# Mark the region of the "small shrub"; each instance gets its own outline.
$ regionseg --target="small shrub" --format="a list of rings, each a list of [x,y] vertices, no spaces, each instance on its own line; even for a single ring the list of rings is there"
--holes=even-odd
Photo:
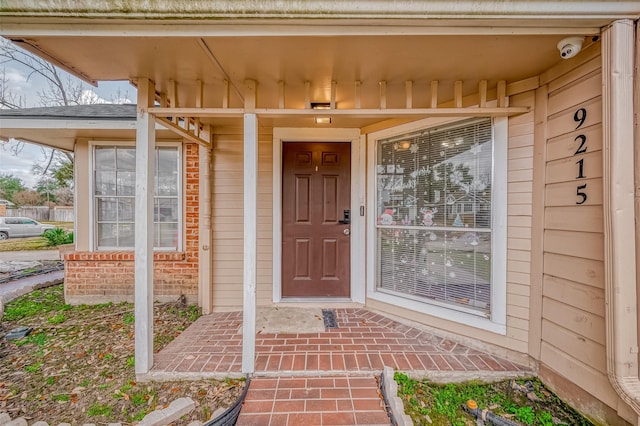
[[[73,243],[74,239],[73,231],[66,231],[65,229],[57,227],[44,233],[44,237],[48,240],[50,246],[56,246]]]

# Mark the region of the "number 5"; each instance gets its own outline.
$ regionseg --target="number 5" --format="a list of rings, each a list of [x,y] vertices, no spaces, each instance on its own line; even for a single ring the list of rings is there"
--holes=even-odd
[[[583,198],[579,201],[576,201],[576,205],[580,205],[586,202],[587,198],[587,194],[581,190],[583,190],[586,189],[587,185],[588,184],[582,184],[584,185],[580,185],[577,187],[576,194],[577,196]]]

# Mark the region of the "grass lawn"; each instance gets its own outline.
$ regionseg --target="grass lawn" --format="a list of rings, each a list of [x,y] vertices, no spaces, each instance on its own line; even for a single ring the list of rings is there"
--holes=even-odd
[[[191,397],[196,403],[196,410],[176,424],[186,424],[194,420],[205,421],[218,407],[226,407],[235,402],[243,387],[243,382],[232,380],[222,381],[210,380],[179,382],[137,383],[134,370],[135,364],[133,349],[134,320],[133,305],[128,303],[72,306],[64,304],[63,286],[59,285],[31,293],[8,304],[0,327],[3,334],[18,326],[33,326],[33,332],[25,338],[15,341],[0,340],[0,412],[7,412],[13,418],[22,416],[55,424],[63,422],[74,424],[119,422],[129,423],[141,420],[147,413],[166,406],[179,397]],[[158,352],[201,315],[198,307],[171,303],[154,305],[154,350]]]
[[[42,236],[36,237],[12,238],[0,241],[0,252],[7,251],[19,251],[42,250],[48,250],[55,249],[57,246],[52,246],[48,239]],[[74,223],[72,222],[41,222],[43,223],[50,224],[68,231],[73,231]]]
[[[57,248],[52,246],[51,246],[48,240],[44,237],[28,237],[24,238],[12,238],[5,240],[0,241],[0,252],[7,251],[19,251],[42,250],[49,250]]]

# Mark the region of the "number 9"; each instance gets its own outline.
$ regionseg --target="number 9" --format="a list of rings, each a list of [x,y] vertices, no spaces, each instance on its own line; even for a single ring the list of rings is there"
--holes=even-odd
[[[579,123],[575,129],[577,130],[578,129],[583,125],[585,121],[587,116],[587,112],[585,108],[580,108],[575,112],[574,117],[574,121]]]

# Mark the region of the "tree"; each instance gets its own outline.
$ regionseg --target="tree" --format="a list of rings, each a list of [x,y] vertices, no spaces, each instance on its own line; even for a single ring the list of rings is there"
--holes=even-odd
[[[42,204],[42,196],[39,192],[32,190],[24,190],[15,193],[13,199],[14,203],[19,206],[38,206]]]
[[[43,164],[35,164],[32,168],[33,172],[41,175],[45,178],[55,181],[57,187],[67,187],[73,189],[74,185],[74,166],[73,155],[72,153],[56,150],[55,149],[51,156],[46,153],[47,148],[42,148],[43,152],[48,160]]]
[[[41,178],[37,184],[35,189],[40,195],[42,200],[46,200],[47,204],[51,203],[55,203],[56,199],[54,193],[59,187],[58,182],[54,179],[50,177],[46,177]]]
[[[17,46],[6,39],[0,39],[0,64],[15,63],[20,64],[29,70],[27,80],[35,77],[43,79],[48,82],[47,88],[37,92],[42,106],[65,106],[92,103],[90,97],[83,96],[87,88],[86,84],[70,75],[63,72],[54,65]],[[7,90],[0,92],[6,95],[0,99],[0,104],[7,108],[16,108],[21,106],[15,102],[12,92]]]
[[[3,67],[0,71],[0,107],[11,108],[9,109],[21,108],[25,107],[26,103],[24,96],[20,96],[14,93],[9,84],[9,79],[7,75],[6,68]]]
[[[53,194],[54,194],[56,200],[56,204],[62,206],[72,206],[74,203],[74,194],[72,189],[67,187],[63,187],[55,190]]]
[[[10,174],[0,174],[0,196],[4,199],[8,200],[15,203],[14,198],[15,194],[19,192],[27,189],[24,183],[21,179]]]
[[[0,64],[17,63],[30,70],[26,80],[33,78],[41,78],[48,82],[47,88],[37,92],[42,106],[64,106],[96,103],[101,101],[93,92],[89,92],[86,85],[81,81],[63,72],[52,64],[18,47],[6,39],[0,39]],[[37,164],[33,166],[33,171],[44,176],[50,174],[59,183],[60,187],[73,187],[73,154],[68,152],[43,148],[43,153],[47,153],[44,165]],[[16,95],[11,89],[5,67],[0,74],[0,107],[13,109],[25,107],[25,99]],[[24,141],[12,140],[3,144],[3,148],[11,150],[16,156],[24,146]],[[93,96],[87,96],[87,92],[93,94]]]

